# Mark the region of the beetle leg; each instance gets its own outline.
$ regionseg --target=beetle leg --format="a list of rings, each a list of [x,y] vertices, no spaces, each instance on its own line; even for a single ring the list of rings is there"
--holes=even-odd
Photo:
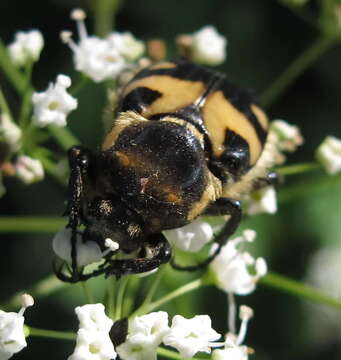
[[[251,191],[256,191],[264,187],[268,186],[272,186],[277,187],[282,184],[284,180],[283,176],[282,176],[276,172],[271,172],[266,175],[266,176],[262,178],[258,178],[255,180]]]
[[[84,182],[84,177],[88,174],[90,153],[87,149],[80,146],[73,146],[68,152],[70,171],[71,170],[68,187],[68,201],[66,210],[64,214],[68,216],[69,220],[66,227],[71,229],[71,282],[77,282],[81,274],[78,272],[76,243],[78,227],[82,222],[81,205],[82,205]],[[55,273],[62,281],[67,281],[64,274],[60,271]]]
[[[230,217],[215,238],[215,242],[219,245],[216,249],[207,259],[200,263],[195,265],[189,266],[184,266],[178,265],[172,258],[171,265],[174,269],[182,271],[195,271],[203,268],[210,264],[219,253],[220,253],[221,249],[226,243],[229,238],[236,230],[241,220],[242,215],[240,202],[229,198],[220,198],[206,210],[205,214],[210,215],[230,215]]]
[[[144,253],[141,257],[134,259],[124,259],[120,260],[118,259],[108,260],[108,266],[104,268],[106,276],[114,275],[118,277],[129,274],[135,274],[147,272],[159,267],[160,265],[168,262],[171,256],[171,248],[165,237],[161,233],[150,236],[144,244]]]

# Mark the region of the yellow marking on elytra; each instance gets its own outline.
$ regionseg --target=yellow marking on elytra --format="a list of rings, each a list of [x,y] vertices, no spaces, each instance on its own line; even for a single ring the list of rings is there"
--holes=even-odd
[[[267,117],[264,111],[256,105],[252,103],[251,108],[252,111],[255,115],[259,123],[264,130],[267,130],[269,122]]]
[[[151,66],[149,69],[151,70],[164,69],[175,68],[177,65],[175,63],[169,62],[162,62]]]
[[[260,155],[262,150],[262,145],[253,126],[243,113],[237,109],[226,99],[221,91],[217,91],[209,95],[203,108],[203,116],[206,128],[208,131],[213,147],[213,152],[216,157],[219,157],[223,152],[225,148],[224,143],[226,132],[230,130],[242,137],[249,145],[250,155],[250,165],[252,165],[256,162]]]
[[[205,84],[200,81],[191,81],[178,79],[171,76],[159,75],[151,75],[151,76],[133,81],[124,89],[123,96],[125,96],[138,87],[146,87],[152,90],[160,92],[161,96],[158,98],[142,112],[142,116],[147,118],[155,114],[162,113],[173,112],[186,106],[193,104],[202,94],[205,88]]]
[[[149,121],[140,115],[132,111],[126,111],[128,112],[123,112],[119,114],[119,116],[114,122],[114,124],[111,130],[106,135],[102,145],[102,151],[105,151],[109,149],[113,146],[121,132],[128,126],[142,122]]]

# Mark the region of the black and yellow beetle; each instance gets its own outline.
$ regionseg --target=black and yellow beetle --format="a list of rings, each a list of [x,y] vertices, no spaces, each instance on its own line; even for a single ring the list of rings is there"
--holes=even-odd
[[[239,88],[228,81],[224,75],[183,59],[175,61],[159,63],[141,71],[123,88],[118,109],[110,130],[105,137],[100,151],[93,153],[79,145],[70,149],[69,156],[71,170],[67,214],[69,218],[68,227],[72,228],[72,271],[69,277],[60,268],[57,274],[62,280],[76,282],[100,274],[121,276],[126,274],[150,271],[171,259],[171,248],[161,231],[184,226],[200,215],[230,215],[229,219],[215,239],[220,245],[214,253],[202,263],[193,266],[181,267],[171,260],[174,267],[180,270],[195,270],[208,264],[219,252],[222,246],[236,229],[241,219],[241,211],[238,197],[243,191],[251,189],[255,180],[266,176],[266,170],[260,160],[266,143],[268,126],[267,117],[257,105],[251,92]],[[105,240],[109,238],[119,243],[119,251],[132,256],[125,259],[112,259],[116,252],[112,252],[106,256],[102,265],[92,273],[86,274],[78,269],[76,258],[76,234],[80,225],[84,225],[83,241],[96,241],[103,249]]]

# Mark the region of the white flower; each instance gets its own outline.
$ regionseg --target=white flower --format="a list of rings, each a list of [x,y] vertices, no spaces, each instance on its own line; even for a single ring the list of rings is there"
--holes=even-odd
[[[108,333],[104,331],[88,330],[82,328],[78,330],[77,335],[76,346],[73,354],[67,358],[70,360],[108,360],[115,359],[117,355],[114,349],[114,347]]]
[[[149,360],[156,359],[156,349],[160,344],[164,335],[169,331],[168,320],[168,313],[161,311],[155,312],[134,318],[129,328],[129,333],[125,342],[117,347],[117,352],[123,360]]]
[[[23,155],[18,157],[15,164],[16,174],[17,177],[26,184],[31,184],[38,181],[42,180],[44,177],[44,170],[42,165],[40,161],[36,159],[31,158],[27,156]]]
[[[211,318],[207,315],[198,315],[191,319],[187,319],[179,315],[173,316],[172,325],[170,331],[164,336],[163,341],[164,344],[175,348],[178,350],[183,358],[191,358],[198,352],[202,352],[211,353],[211,342],[218,339],[222,336],[211,327]]]
[[[48,88],[45,92],[33,93],[32,100],[34,107],[33,120],[35,125],[42,127],[52,124],[61,127],[66,126],[66,117],[71,111],[76,109],[78,104],[76,99],[65,90],[71,86],[71,79],[67,76],[59,74],[55,84],[50,83]]]
[[[156,360],[157,358],[156,347],[150,346],[142,342],[135,342],[129,339],[128,338],[125,342],[117,347],[116,350],[118,354],[122,360]]]
[[[74,60],[76,69],[90,77],[93,81],[98,82],[108,79],[115,79],[125,66],[125,61],[119,50],[115,48],[109,39],[103,39],[93,36],[88,36],[84,22],[86,16],[84,11],[80,9],[75,9],[71,14],[71,18],[77,22],[79,41],[77,45],[71,38],[72,33],[65,31],[61,33],[61,38],[63,42],[68,44],[74,54]]]
[[[246,336],[247,330],[247,326],[249,321],[253,316],[253,311],[249,306],[242,305],[240,308],[239,316],[241,320],[241,324],[238,336],[228,332],[224,345],[224,349],[214,350],[212,353],[212,360],[248,360],[248,347],[240,345],[244,342]]]
[[[119,243],[116,242],[109,238],[106,238],[105,241],[104,245],[111,251],[114,252],[118,250],[119,248]]]
[[[22,297],[22,307],[18,313],[10,312],[5,312],[0,309],[0,359],[5,360],[9,359],[14,354],[22,350],[27,344],[25,339],[24,328],[24,319],[23,315],[27,307],[32,306],[34,302],[32,297],[25,293]]]
[[[206,222],[205,222],[200,219],[196,219],[191,223],[180,228],[169,230],[163,232],[169,242],[174,246],[182,250],[192,252],[196,252],[202,249],[203,246],[213,239],[213,230],[211,226]]]
[[[229,293],[233,293],[239,295],[246,295],[254,291],[257,281],[266,274],[267,270],[266,261],[262,258],[258,258],[256,259],[247,252],[238,249],[238,246],[244,243],[253,241],[256,235],[256,233],[252,230],[245,230],[242,236],[228,241],[228,242],[221,250],[218,256],[214,259],[210,265],[210,268],[215,278],[217,286]],[[256,271],[255,276],[251,274],[248,269],[250,266],[254,266]],[[212,251],[216,250],[217,244],[212,245]]]
[[[115,31],[108,36],[108,41],[110,41],[112,45],[126,60],[130,61],[134,61],[141,57],[145,49],[145,46],[143,42],[138,40],[129,32],[120,33]]]
[[[277,201],[275,188],[272,186],[268,186],[248,194],[245,200],[246,204],[245,205],[245,211],[249,216],[255,215],[261,213],[266,213],[273,214],[277,212]]]
[[[318,148],[316,152],[316,156],[319,161],[325,168],[328,174],[333,175],[341,171],[341,140],[335,137],[331,136],[327,136]]]
[[[98,303],[96,304],[88,304],[81,306],[75,307],[75,312],[78,318],[79,322],[79,327],[91,331],[100,331],[109,332],[114,322],[105,314],[105,309],[104,304]]]
[[[92,241],[83,242],[80,234],[77,234],[76,244],[77,252],[77,263],[79,267],[84,266],[101,260],[104,254],[101,250],[99,246],[96,242]],[[55,253],[62,259],[71,264],[71,229],[67,228],[63,228],[63,229],[56,233],[53,239],[52,246]]]
[[[161,343],[163,336],[167,333],[169,329],[168,322],[168,314],[163,311],[153,312],[149,314],[141,316],[135,317],[132,322],[129,331],[129,339],[136,339],[138,335],[139,339],[145,338],[142,340],[148,342],[153,345],[157,346]]]
[[[217,349],[212,352],[212,360],[247,360],[248,358],[248,354],[247,347],[245,346],[238,346],[236,347],[227,347],[223,349]]]
[[[296,151],[297,147],[303,144],[303,138],[301,134],[300,129],[296,126],[290,124],[283,120],[273,120],[270,126],[270,130],[277,138],[276,145],[280,151],[291,152]]]
[[[210,65],[219,65],[225,60],[226,56],[226,46],[227,42],[226,38],[218,33],[216,29],[212,26],[206,26],[201,29],[192,35],[192,41],[191,50],[193,59],[199,63]]]
[[[10,147],[11,151],[15,152],[19,150],[21,146],[22,131],[21,130],[10,118],[8,114],[4,113],[0,115],[0,139],[5,141]]]
[[[36,30],[30,30],[32,31],[23,32],[21,31],[16,33],[14,42],[8,46],[8,50],[11,58],[14,63],[19,66],[23,66],[27,64],[38,60],[42,49],[44,45],[44,40],[42,35],[40,31]]]
[[[336,299],[341,299],[341,285],[339,275],[341,271],[341,248],[340,243],[323,247],[315,252],[310,259],[307,267],[307,271],[305,279],[308,284],[317,288],[323,292]],[[332,343],[339,343],[341,340],[341,314],[339,310],[326,305],[311,303],[307,303],[305,308],[309,334],[319,346]]]

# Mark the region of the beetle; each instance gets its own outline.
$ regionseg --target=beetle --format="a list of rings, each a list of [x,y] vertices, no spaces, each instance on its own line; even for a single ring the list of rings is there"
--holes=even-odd
[[[226,79],[225,75],[182,58],[177,60],[158,63],[142,70],[122,89],[118,108],[112,115],[112,126],[105,136],[100,150],[93,152],[82,146],[74,146],[69,151],[70,174],[68,202],[66,214],[69,218],[68,226],[72,231],[72,267],[70,276],[61,268],[56,273],[61,280],[72,282],[81,281],[100,274],[119,276],[150,271],[169,261],[175,269],[191,271],[202,268],[211,262],[239,225],[242,214],[239,199],[241,194],[251,191],[262,178],[267,182],[268,171],[265,160],[268,125],[267,117],[258,105],[252,92],[238,87]],[[161,231],[182,227],[201,215],[230,215],[228,220],[214,239],[219,245],[213,254],[201,263],[191,266],[179,266],[171,256],[171,248]],[[119,249],[106,255],[103,263],[95,271],[87,274],[78,269],[76,258],[76,236],[82,224],[82,241],[96,241],[103,249],[105,239],[110,238],[119,243]],[[130,258],[120,259],[112,258],[119,251],[130,254]]]

